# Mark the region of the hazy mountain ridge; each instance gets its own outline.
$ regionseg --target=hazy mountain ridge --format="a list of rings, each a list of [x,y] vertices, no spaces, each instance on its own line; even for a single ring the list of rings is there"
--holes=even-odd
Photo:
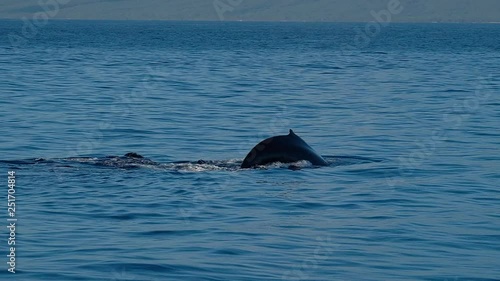
[[[43,0],[42,3],[61,2],[60,9],[50,18],[67,19],[101,19],[124,20],[235,20],[258,21],[326,21],[361,22],[373,20],[372,11],[377,12],[387,8],[389,2],[398,0],[292,0],[241,0],[239,5],[238,1],[220,0],[146,0],[142,1],[132,0]],[[403,9],[401,13],[393,16],[392,20],[396,22],[500,22],[500,1],[494,0],[399,0]],[[36,12],[44,11],[37,0],[26,0],[21,2],[16,0],[0,0],[0,18],[20,18],[25,17],[32,18]],[[57,10],[48,4],[45,8],[52,12]],[[233,7],[230,3],[237,3]]]

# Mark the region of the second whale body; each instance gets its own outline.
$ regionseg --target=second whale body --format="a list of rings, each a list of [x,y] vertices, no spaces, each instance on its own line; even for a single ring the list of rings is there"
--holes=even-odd
[[[286,163],[291,163],[305,160],[316,166],[326,166],[329,164],[303,140],[290,129],[289,134],[279,136],[271,137],[262,141],[258,144],[250,151],[241,164],[241,168],[253,168],[259,166],[277,162]]]

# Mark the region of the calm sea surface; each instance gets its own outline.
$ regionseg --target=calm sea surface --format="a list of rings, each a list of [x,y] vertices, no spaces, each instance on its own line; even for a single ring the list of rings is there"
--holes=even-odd
[[[116,280],[500,280],[500,25],[432,24],[392,24],[364,35],[365,24],[54,21],[30,30],[20,21],[0,21],[0,166],[2,189],[1,280]],[[236,168],[251,148],[263,138],[287,133],[292,129],[333,164],[319,169],[302,162],[298,171],[279,164],[252,170]],[[7,171],[16,172],[16,275],[8,273]],[[146,159],[130,159],[119,157],[129,152],[141,153]]]

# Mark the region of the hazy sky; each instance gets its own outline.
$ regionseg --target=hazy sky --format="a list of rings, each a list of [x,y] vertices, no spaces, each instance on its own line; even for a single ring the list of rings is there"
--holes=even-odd
[[[390,14],[390,20],[396,22],[500,22],[500,0],[0,0],[0,18],[28,18],[48,16],[48,18],[69,19],[172,20],[243,20],[276,21],[353,21],[362,22],[375,20],[377,14],[381,19],[386,19]]]

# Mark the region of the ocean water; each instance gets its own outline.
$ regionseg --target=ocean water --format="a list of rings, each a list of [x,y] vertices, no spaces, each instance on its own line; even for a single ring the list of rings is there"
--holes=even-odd
[[[389,24],[366,34],[364,24],[304,23],[261,23],[54,21],[30,30],[21,21],[0,21],[0,120],[0,169],[4,185],[0,275],[11,280],[447,280],[500,280],[500,25],[438,24]],[[306,162],[290,165],[278,163],[255,169],[238,169],[239,164],[252,147],[266,137],[286,134],[292,129],[331,163],[326,167],[314,167]],[[16,274],[8,272],[9,238],[7,205],[8,171],[15,171],[16,221]],[[129,152],[141,154],[145,159],[122,157]]]

